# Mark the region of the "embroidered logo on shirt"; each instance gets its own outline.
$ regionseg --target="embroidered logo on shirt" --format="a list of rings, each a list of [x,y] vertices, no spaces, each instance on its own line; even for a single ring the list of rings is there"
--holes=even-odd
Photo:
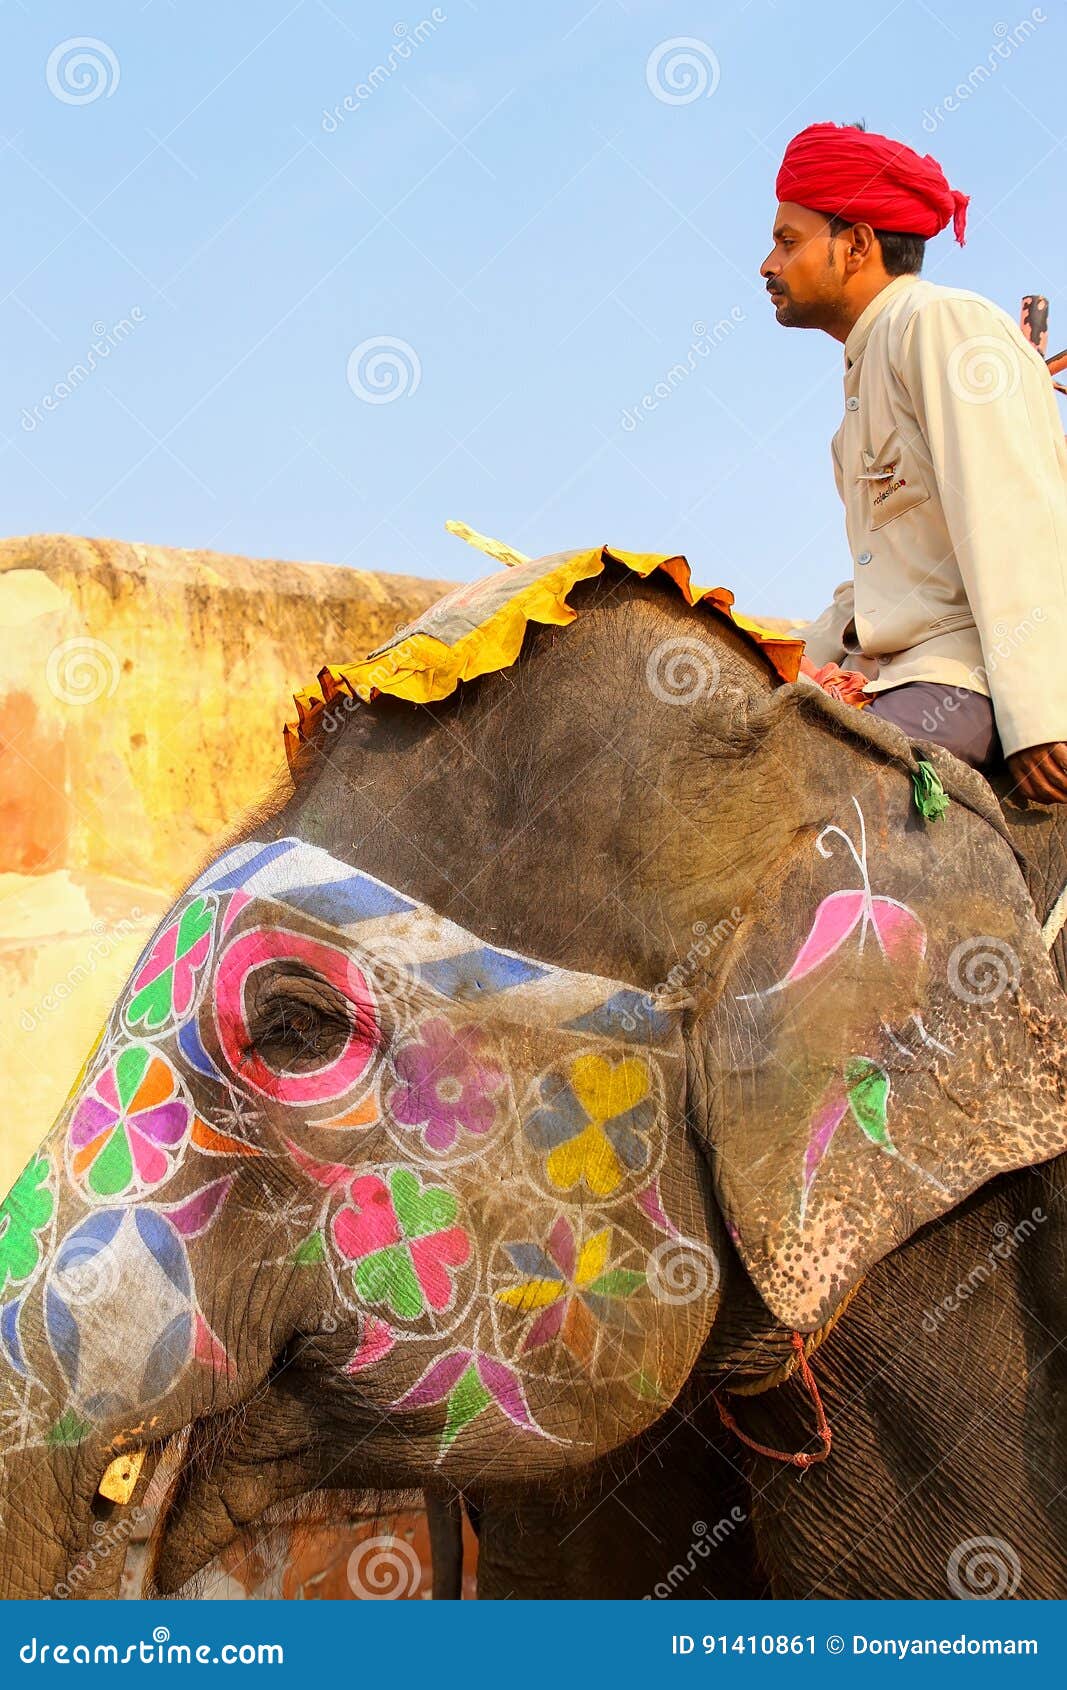
[[[894,481],[875,496],[873,503],[876,507],[880,505],[895,492],[899,490],[907,485],[906,478],[902,477]]]

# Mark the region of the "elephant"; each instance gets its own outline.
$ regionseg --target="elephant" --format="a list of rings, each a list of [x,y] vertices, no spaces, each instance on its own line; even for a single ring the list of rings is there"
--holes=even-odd
[[[1058,820],[1030,809],[1011,827],[985,781],[936,748],[920,748],[950,799],[936,822],[915,809],[916,749],[896,730],[801,683],[783,684],[741,628],[607,558],[603,572],[573,587],[574,626],[529,627],[516,660],[435,702],[339,699],[303,739],[288,789],[208,861],[147,945],[59,1119],[0,1210],[0,1584],[4,1596],[109,1595],[121,1571],[121,1522],[164,1452],[177,1471],[154,1533],[149,1591],[179,1593],[233,1539],[312,1500],[370,1508],[381,1492],[426,1492],[442,1542],[463,1498],[479,1528],[479,1597],[1060,1597],[1067,1593],[1063,996],[1025,879],[1043,897],[1063,884]],[[674,697],[661,671],[681,653],[699,679]],[[125,1459],[137,1481],[116,1503],[100,1479]]]

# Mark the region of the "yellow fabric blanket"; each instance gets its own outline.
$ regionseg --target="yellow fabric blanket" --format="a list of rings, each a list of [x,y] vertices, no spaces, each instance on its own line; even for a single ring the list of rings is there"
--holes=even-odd
[[[448,528],[506,565],[491,575],[456,588],[365,659],[320,670],[317,685],[294,695],[298,719],[285,725],[286,746],[290,759],[314,730],[324,710],[343,694],[368,702],[383,692],[421,704],[449,697],[459,683],[506,668],[517,659],[529,623],[568,625],[579,614],[566,600],[575,583],[600,575],[608,562],[620,565],[645,578],[658,571],[676,587],[688,605],[723,616],[756,645],[781,680],[796,680],[804,643],[774,632],[734,610],[734,595],[726,587],[695,588],[685,556],[627,552],[607,545],[530,560],[500,542],[487,540],[457,522]]]

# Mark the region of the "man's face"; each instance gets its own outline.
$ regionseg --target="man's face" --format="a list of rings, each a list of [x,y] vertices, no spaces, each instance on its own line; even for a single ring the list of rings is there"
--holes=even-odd
[[[785,326],[812,328],[826,327],[840,312],[844,287],[843,260],[844,236],[831,241],[828,220],[824,215],[790,202],[778,204],[773,233],[774,246],[759,268],[776,309],[777,322]]]

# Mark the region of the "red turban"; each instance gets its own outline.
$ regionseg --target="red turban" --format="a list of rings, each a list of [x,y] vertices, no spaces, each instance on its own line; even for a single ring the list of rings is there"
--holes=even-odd
[[[776,181],[777,198],[823,213],[869,223],[875,229],[930,237],[942,231],[951,218],[958,243],[963,245],[968,197],[951,188],[939,164],[929,155],[921,156],[903,143],[849,126],[821,122],[803,130],[789,142]]]

